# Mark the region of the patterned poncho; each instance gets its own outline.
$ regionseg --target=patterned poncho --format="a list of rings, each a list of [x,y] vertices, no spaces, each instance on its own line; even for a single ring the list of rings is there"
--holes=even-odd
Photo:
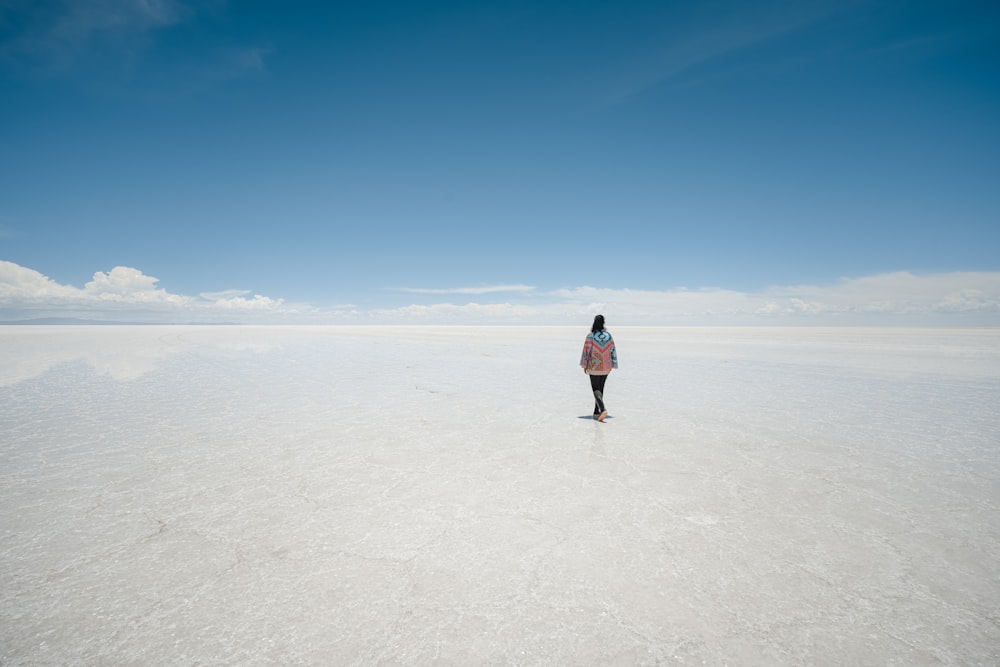
[[[613,369],[619,368],[614,341],[610,333],[605,329],[587,334],[581,357],[580,365],[590,374],[598,375],[607,374]]]

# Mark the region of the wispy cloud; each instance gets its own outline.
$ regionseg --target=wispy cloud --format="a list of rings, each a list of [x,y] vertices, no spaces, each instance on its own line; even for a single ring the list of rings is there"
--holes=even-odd
[[[68,39],[86,39],[95,33],[108,31],[123,32],[135,32],[170,25],[179,21],[186,11],[182,3],[177,0],[74,0],[64,4],[65,12],[56,21],[52,32]]]
[[[150,32],[178,23],[191,15],[186,6],[177,0],[43,0],[39,2],[13,3],[6,8],[5,20],[10,31],[0,50],[0,57],[9,64],[52,72],[68,69],[83,55],[98,48],[108,48],[127,58],[134,56],[147,42]]]
[[[189,45],[185,57],[176,60],[163,71],[151,72],[141,68],[148,66],[146,55],[156,47],[159,31],[179,24],[197,21],[200,14],[221,6],[219,1],[195,2],[188,0],[41,0],[37,2],[14,0],[6,6],[0,3],[0,65],[26,76],[80,75],[105,77],[124,72],[128,81],[160,82],[177,79],[184,81],[186,86],[258,74],[266,69],[265,58],[273,49],[268,45],[221,45],[210,40]]]
[[[273,48],[269,46],[254,46],[234,49],[227,52],[226,59],[236,71],[258,72],[263,72],[265,68],[265,57],[271,53]]]
[[[413,303],[400,307],[362,310],[348,305],[327,309],[292,303],[243,290],[204,292],[196,296],[174,294],[159,286],[159,281],[135,268],[116,267],[107,272],[98,271],[82,288],[61,284],[34,270],[6,261],[0,261],[0,321],[59,316],[91,319],[168,322],[206,322],[281,323],[572,324],[602,313],[618,325],[787,325],[973,325],[1000,326],[1000,272],[960,272],[920,275],[899,272],[845,279],[826,285],[775,286],[755,292],[718,288],[655,290],[613,289],[589,286],[543,291],[524,285],[512,285],[442,290],[401,290],[431,300],[440,296],[470,297],[503,292],[510,294],[503,303],[481,303],[473,301]]]
[[[393,291],[416,294],[436,294],[440,295],[449,294],[479,295],[496,293],[515,292],[530,292],[536,289],[532,286],[520,284],[513,285],[502,285],[467,287],[445,288],[433,289],[435,288],[415,288],[409,287],[397,288]]]
[[[837,4],[828,2],[808,3],[769,2],[727,6],[725,15],[720,8],[710,3],[701,7],[701,15],[693,20],[691,26],[667,26],[660,46],[637,55],[619,71],[616,82],[607,91],[602,102],[608,106],[620,103],[647,90],[660,85],[703,64],[718,60],[747,48],[806,28],[836,12]]]
[[[0,239],[9,239],[17,237],[18,233],[16,229],[8,225],[4,222],[4,218],[0,215]]]

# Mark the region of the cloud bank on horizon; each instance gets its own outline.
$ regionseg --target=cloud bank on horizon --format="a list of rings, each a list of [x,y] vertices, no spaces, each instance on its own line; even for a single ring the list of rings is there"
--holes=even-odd
[[[755,292],[716,288],[653,290],[616,289],[585,286],[545,291],[522,284],[441,289],[397,288],[410,295],[428,295],[430,303],[413,303],[399,308],[362,310],[348,305],[325,309],[238,290],[190,295],[176,294],[158,286],[158,279],[135,268],[118,266],[107,272],[98,271],[82,288],[60,283],[32,269],[0,259],[0,323],[55,318],[158,323],[327,324],[524,324],[528,325],[579,324],[600,311],[620,325],[913,325],[1000,326],[1000,272],[958,272],[921,275],[899,272],[843,279],[833,284],[776,286]],[[502,293],[504,301],[490,303],[435,301],[444,294],[471,297]]]

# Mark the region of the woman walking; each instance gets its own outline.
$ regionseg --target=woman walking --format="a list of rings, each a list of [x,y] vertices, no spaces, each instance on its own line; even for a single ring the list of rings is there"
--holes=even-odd
[[[611,371],[618,368],[618,364],[615,345],[612,336],[605,328],[605,319],[603,315],[597,315],[594,320],[591,331],[587,336],[584,345],[580,363],[585,373],[589,375],[591,386],[595,398],[594,419],[603,422],[607,416],[607,412],[603,398],[603,394],[606,380]]]

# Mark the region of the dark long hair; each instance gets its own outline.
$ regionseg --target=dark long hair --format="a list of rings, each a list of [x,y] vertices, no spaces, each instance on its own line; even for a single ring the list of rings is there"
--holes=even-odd
[[[605,329],[605,320],[604,316],[599,314],[594,319],[591,331],[596,332]]]

